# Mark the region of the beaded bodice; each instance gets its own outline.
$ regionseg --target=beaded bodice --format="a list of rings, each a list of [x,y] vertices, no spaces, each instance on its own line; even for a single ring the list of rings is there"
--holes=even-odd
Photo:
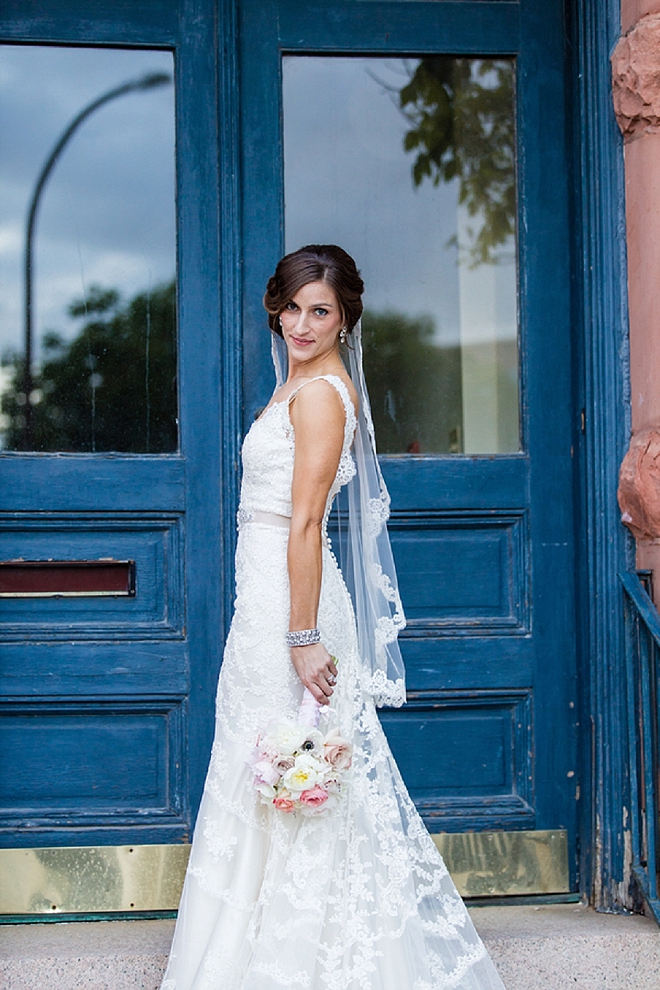
[[[239,520],[249,518],[251,513],[258,511],[268,512],[290,517],[292,513],[291,493],[293,477],[295,446],[295,437],[289,414],[289,405],[304,383],[284,401],[274,403],[255,421],[245,437],[242,450],[243,474],[239,512]],[[355,474],[355,467],[351,453],[351,446],[356,426],[355,411],[345,384],[337,375],[318,376],[335,387],[342,400],[346,414],[343,446],[336,476],[330,490],[326,506],[326,519],[335,496],[343,485],[347,484]]]

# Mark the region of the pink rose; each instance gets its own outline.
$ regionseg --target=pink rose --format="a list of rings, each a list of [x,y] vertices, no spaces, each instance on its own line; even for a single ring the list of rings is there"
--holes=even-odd
[[[315,786],[300,793],[300,802],[310,807],[319,807],[327,801],[328,797],[327,791],[322,787],[316,784]]]
[[[284,812],[292,812],[295,808],[295,803],[291,798],[288,792],[284,792],[274,798],[273,803],[276,808]]]
[[[353,748],[351,744],[338,733],[340,732],[336,729],[330,732],[325,738],[324,743],[324,758],[335,770],[344,770],[350,768],[352,761],[352,752]]]

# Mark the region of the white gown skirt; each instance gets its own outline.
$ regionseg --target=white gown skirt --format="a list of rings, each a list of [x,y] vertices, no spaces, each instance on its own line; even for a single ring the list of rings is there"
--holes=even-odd
[[[412,804],[390,751],[371,699],[360,691],[355,621],[351,600],[333,554],[324,548],[322,585],[318,621],[324,644],[338,659],[338,681],[324,725],[338,728],[354,745],[353,761],[340,802],[326,813],[309,818],[288,814],[261,802],[246,763],[258,736],[275,718],[296,720],[302,690],[284,641],[290,612],[286,557],[288,530],[252,521],[240,529],[237,548],[235,612],[226,645],[217,696],[215,737],[163,990],[441,990],[503,990],[502,983],[477,934],[433,842]]]

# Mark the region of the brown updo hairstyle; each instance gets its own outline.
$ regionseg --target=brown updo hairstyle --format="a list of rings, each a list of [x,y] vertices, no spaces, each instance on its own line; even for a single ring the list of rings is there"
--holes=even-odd
[[[341,248],[335,245],[308,245],[283,257],[278,264],[274,274],[268,281],[263,303],[268,315],[268,322],[271,330],[282,337],[282,333],[278,318],[286,306],[303,286],[313,282],[324,282],[334,291],[340,307],[343,322],[349,332],[353,330],[363,311],[362,295],[364,284],[353,258]]]

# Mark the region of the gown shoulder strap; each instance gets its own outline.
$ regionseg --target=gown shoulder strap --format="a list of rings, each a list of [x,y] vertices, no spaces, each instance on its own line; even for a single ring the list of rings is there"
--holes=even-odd
[[[352,441],[357,423],[356,411],[350,396],[347,386],[339,376],[331,374],[327,375],[320,375],[310,379],[298,386],[291,392],[286,401],[288,407],[301,389],[312,382],[320,380],[326,381],[335,388],[341,399],[345,410],[345,440],[348,439],[348,446]]]

